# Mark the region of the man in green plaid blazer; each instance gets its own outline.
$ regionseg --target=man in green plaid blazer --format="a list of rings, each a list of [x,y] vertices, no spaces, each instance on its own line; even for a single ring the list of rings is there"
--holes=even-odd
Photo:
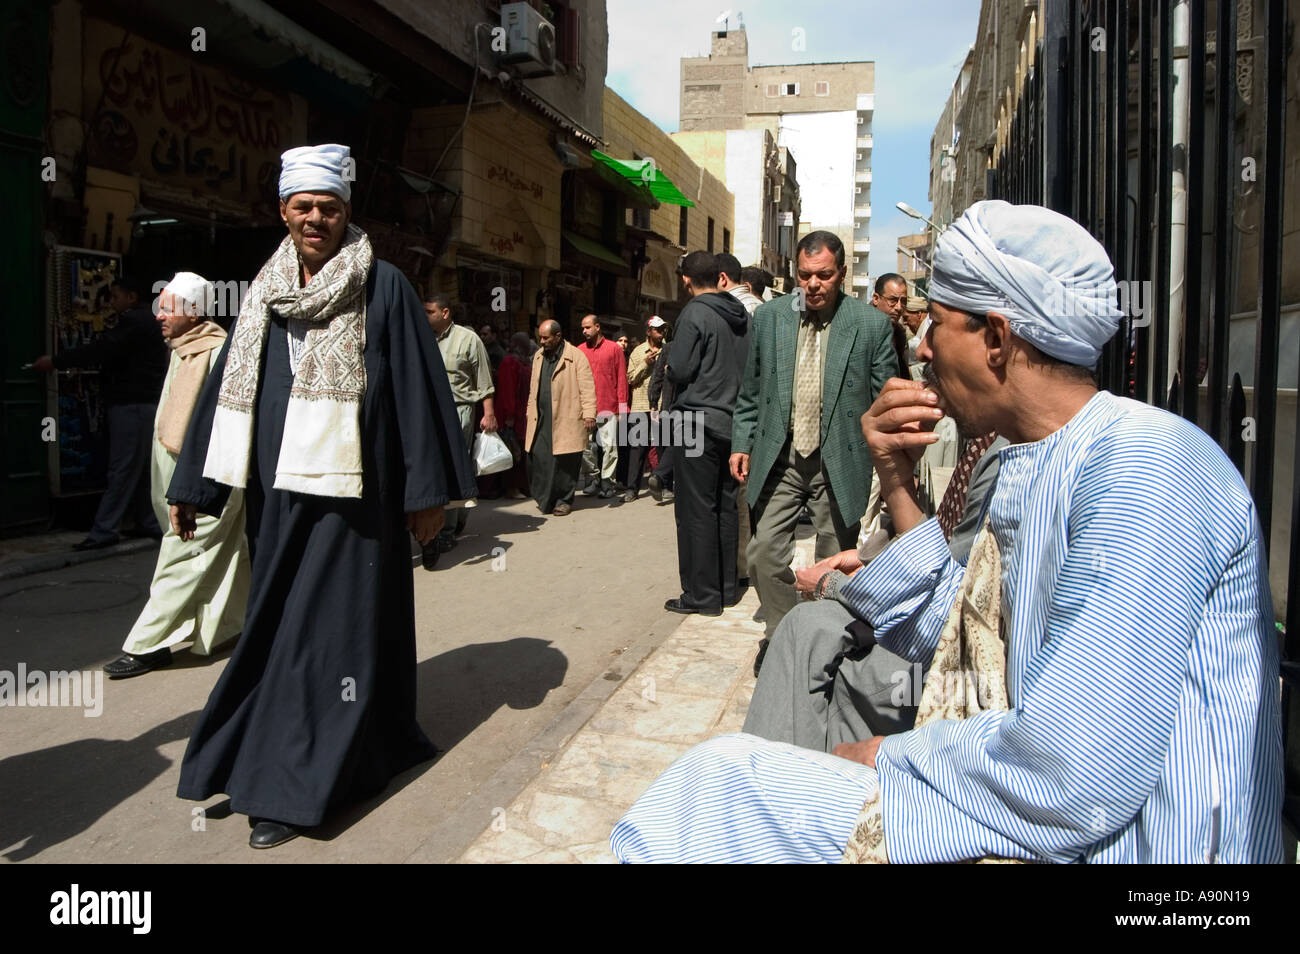
[[[749,355],[734,414],[731,465],[733,477],[747,483],[753,533],[747,552],[750,572],[762,604],[768,638],[797,600],[791,565],[797,524],[806,503],[811,510],[817,535],[816,558],[820,560],[856,546],[861,519],[867,506],[872,480],[872,461],[859,423],[887,380],[899,374],[890,321],[881,310],[839,291],[846,274],[843,243],[833,232],[813,231],[799,242],[796,259],[798,290],[760,306],[752,317]]]

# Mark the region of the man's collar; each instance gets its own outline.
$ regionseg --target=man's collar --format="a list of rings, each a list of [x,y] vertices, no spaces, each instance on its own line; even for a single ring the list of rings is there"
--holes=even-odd
[[[819,315],[808,309],[802,312],[800,318],[801,323],[810,323],[815,325],[819,328],[824,328],[830,325],[845,297],[843,291],[837,291],[833,306],[826,309]]]

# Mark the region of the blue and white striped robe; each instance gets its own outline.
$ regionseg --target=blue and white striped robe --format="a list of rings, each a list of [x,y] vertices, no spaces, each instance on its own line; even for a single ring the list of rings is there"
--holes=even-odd
[[[1254,503],[1235,469],[1206,434],[1175,415],[1101,391],[1062,428],[1040,441],[1004,447],[988,514],[1003,560],[1003,617],[1007,627],[1009,711],[988,711],[962,722],[944,721],[886,738],[876,754],[888,853],[897,862],[955,861],[988,855],[1067,862],[1281,861],[1282,756],[1277,644],[1264,555]],[[701,860],[829,860],[851,832],[841,800],[871,794],[877,773],[841,760],[840,772],[753,737],[728,736],[688,752],[619,823],[612,840],[621,858]],[[904,534],[840,590],[857,614],[873,623],[878,643],[913,661],[929,661],[964,575],[933,519]],[[822,820],[811,845],[778,797],[783,775],[804,775],[798,815]],[[735,802],[719,808],[707,800],[706,791]]]
[[[951,861],[992,854],[1029,859],[1111,862],[1281,861],[1282,754],[1277,642],[1266,565],[1254,503],[1235,468],[1205,432],[1173,414],[1101,391],[1065,426],[1039,442],[1004,447],[988,515],[1003,558],[1003,615],[1007,618],[1009,711],[989,711],[962,722],[943,721],[885,739],[876,754],[891,861]],[[965,570],[953,560],[934,520],[903,536],[842,589],[857,612],[874,623],[877,641],[910,660],[929,660]]]

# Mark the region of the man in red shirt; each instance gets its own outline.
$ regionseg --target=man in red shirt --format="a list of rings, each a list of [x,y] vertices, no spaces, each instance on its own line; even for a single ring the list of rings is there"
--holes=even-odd
[[[598,469],[595,455],[584,455],[583,472],[587,480],[583,493],[608,499],[615,496],[614,478],[617,465],[619,414],[627,414],[629,395],[625,354],[618,344],[603,337],[600,322],[595,314],[587,314],[582,320],[581,326],[584,342],[578,347],[589,362],[595,383],[598,425],[594,437],[600,451],[600,460]]]
[[[521,448],[526,431],[526,413],[529,397],[532,358],[528,335],[522,332],[515,332],[510,339],[509,346],[498,368],[496,411],[502,426],[503,437],[513,450]],[[526,455],[521,453],[513,468],[502,475],[509,499],[526,499],[530,487],[526,467]]]

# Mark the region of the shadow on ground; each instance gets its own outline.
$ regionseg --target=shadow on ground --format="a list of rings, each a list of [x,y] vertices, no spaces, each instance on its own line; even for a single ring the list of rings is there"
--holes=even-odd
[[[544,639],[521,637],[501,642],[463,646],[419,663],[417,673],[418,722],[442,755],[449,751],[503,706],[518,710],[538,707],[550,691],[562,685],[568,664],[566,656]],[[324,823],[309,834],[312,839],[331,841],[398,793],[436,763],[427,761],[395,777],[383,793],[332,814]]]
[[[159,725],[130,740],[82,739],[0,760],[0,849],[8,848],[3,857],[12,862],[22,861],[85,831],[109,811],[141,790],[171,768],[172,761],[158,752],[160,746],[188,737],[200,713],[196,710]]]

